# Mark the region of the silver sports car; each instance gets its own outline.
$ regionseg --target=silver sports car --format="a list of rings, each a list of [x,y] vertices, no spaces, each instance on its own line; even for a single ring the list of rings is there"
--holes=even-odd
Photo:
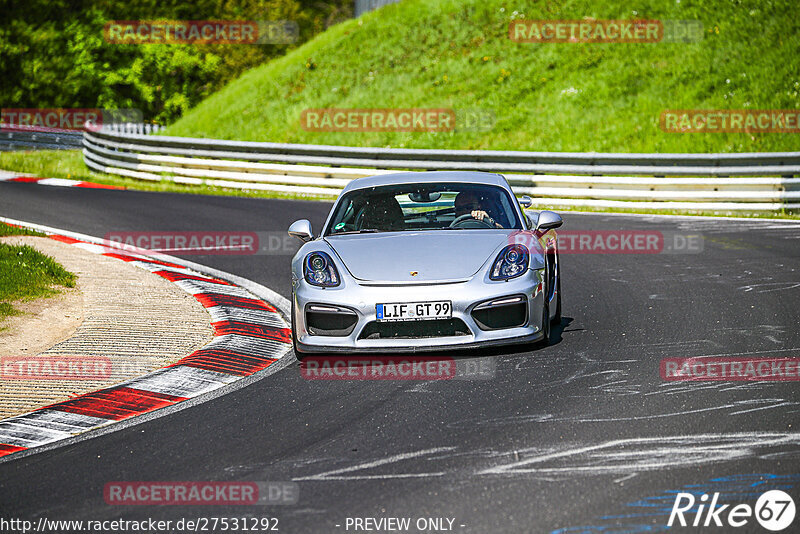
[[[288,232],[305,242],[292,260],[292,327],[296,353],[429,351],[549,340],[551,322],[561,321],[560,266],[555,231],[563,222],[555,212],[524,212],[519,205],[531,206],[530,197],[517,201],[507,181],[500,175],[475,172],[409,172],[361,178],[351,181],[338,197],[319,236],[315,237],[308,219],[294,222]]]

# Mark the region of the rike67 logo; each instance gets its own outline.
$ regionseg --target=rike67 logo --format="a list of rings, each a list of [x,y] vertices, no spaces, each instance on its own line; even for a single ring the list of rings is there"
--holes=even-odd
[[[715,492],[711,497],[704,493],[697,499],[693,493],[678,493],[674,502],[667,525],[671,527],[675,524],[684,527],[742,527],[752,522],[753,517],[764,528],[771,531],[781,531],[792,525],[796,512],[795,503],[790,495],[780,490],[771,490],[760,495],[754,507],[748,504],[739,504],[732,506],[728,504],[719,504],[720,492]]]

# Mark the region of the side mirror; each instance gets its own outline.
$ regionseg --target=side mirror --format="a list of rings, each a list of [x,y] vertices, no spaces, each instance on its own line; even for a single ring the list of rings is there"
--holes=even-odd
[[[530,196],[526,195],[523,195],[522,197],[518,199],[520,205],[524,208],[528,208],[532,206],[533,202]]]
[[[312,227],[310,221],[303,219],[293,222],[288,230],[288,234],[299,239],[304,242],[307,242],[313,239]]]
[[[535,230],[544,232],[560,227],[563,223],[562,218],[556,213],[549,211],[542,211],[539,215]]]

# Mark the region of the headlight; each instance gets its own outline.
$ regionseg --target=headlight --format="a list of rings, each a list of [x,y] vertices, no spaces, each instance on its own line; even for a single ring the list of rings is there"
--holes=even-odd
[[[522,275],[527,269],[529,261],[529,254],[528,250],[524,245],[518,244],[514,244],[504,248],[497,257],[490,272],[490,279],[495,280],[508,280]]]
[[[329,256],[323,252],[313,252],[306,256],[304,263],[304,277],[309,284],[321,287],[334,287],[339,285],[339,274],[334,264]]]

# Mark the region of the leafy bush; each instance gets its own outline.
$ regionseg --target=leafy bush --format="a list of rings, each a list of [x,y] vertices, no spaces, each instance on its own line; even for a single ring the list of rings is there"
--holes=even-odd
[[[348,17],[351,12],[349,1],[307,2],[300,0],[254,0],[213,2],[208,0],[147,0],[131,3],[114,0],[29,0],[23,2],[0,0],[0,80],[0,106],[4,108],[51,108],[55,107],[100,108],[132,108],[141,110],[146,120],[164,124],[172,122],[186,111],[250,68],[281,55],[325,29],[328,25]],[[300,37],[296,45],[207,44],[154,44],[140,45],[107,43],[103,36],[103,25],[110,20],[293,20],[299,24]]]

